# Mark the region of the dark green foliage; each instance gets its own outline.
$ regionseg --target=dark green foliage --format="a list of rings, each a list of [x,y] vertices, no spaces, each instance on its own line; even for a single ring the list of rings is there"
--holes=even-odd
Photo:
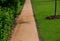
[[[17,2],[21,2],[21,5],[23,5],[25,0],[0,0],[0,6],[4,7],[8,7],[12,5],[13,6],[15,6],[19,3]]]
[[[2,8],[1,6],[0,11],[0,41],[5,41],[9,38],[7,38],[11,28],[10,27],[12,26],[14,17],[14,11],[11,10],[13,9],[7,8]]]
[[[0,0],[0,41],[8,41],[8,34],[9,36],[11,29],[12,24],[13,26],[14,18],[17,17],[18,13],[21,9],[22,6],[19,4],[21,4],[20,0]],[[23,2],[23,1],[22,0],[22,2]]]
[[[20,0],[22,6],[24,4],[25,0]]]
[[[18,0],[17,1],[13,0],[0,0],[0,6],[4,7],[8,7],[12,5],[12,6],[16,5]]]

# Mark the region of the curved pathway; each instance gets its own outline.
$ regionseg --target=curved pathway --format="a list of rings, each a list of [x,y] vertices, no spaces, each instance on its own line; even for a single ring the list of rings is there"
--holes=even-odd
[[[26,0],[22,11],[21,14],[21,16],[20,14],[17,20],[16,19],[16,24],[13,34],[12,32],[12,36],[10,40],[11,41],[39,41],[37,30],[36,25],[34,18],[34,16],[31,3],[30,0]]]

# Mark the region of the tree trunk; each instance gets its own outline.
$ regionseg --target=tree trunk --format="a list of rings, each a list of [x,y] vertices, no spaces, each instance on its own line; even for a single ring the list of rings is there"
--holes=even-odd
[[[57,10],[57,0],[55,0],[55,12],[54,16],[56,16]]]

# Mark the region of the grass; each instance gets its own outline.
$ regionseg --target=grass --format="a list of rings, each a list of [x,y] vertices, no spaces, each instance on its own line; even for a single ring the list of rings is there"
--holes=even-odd
[[[34,12],[36,21],[37,21],[38,27],[39,36],[40,36],[43,41],[60,41],[60,19],[48,20],[45,18],[48,16],[54,15],[54,0],[31,0]],[[58,2],[57,9],[57,15],[60,15],[60,1],[56,1]]]

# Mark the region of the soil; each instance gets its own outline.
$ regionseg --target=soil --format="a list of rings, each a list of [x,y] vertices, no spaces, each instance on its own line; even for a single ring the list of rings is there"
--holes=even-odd
[[[11,37],[10,41],[39,41],[39,39],[37,29],[35,21],[33,12],[32,7],[30,0],[25,0],[25,3],[21,13],[18,17],[16,21],[16,25],[12,34]]]
[[[60,19],[60,15],[55,15],[57,16],[49,16],[45,18],[47,19]]]

